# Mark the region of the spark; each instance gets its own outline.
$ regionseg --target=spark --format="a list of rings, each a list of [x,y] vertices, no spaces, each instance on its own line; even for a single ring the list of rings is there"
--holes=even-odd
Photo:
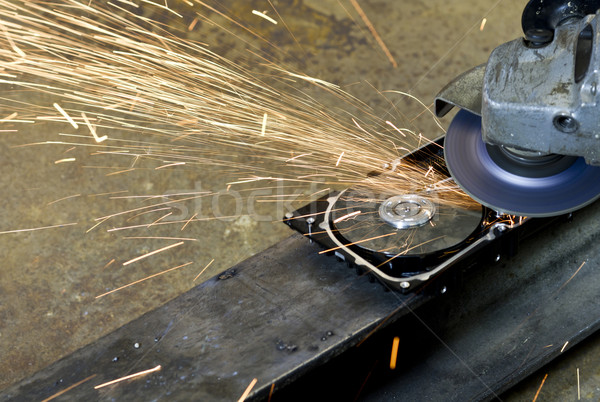
[[[560,353],[563,353],[569,343],[569,341],[566,341],[562,348],[561,347]]]
[[[118,194],[121,193],[126,193],[129,191],[127,190],[121,190],[119,191],[115,191],[102,193],[94,194],[90,194],[87,196],[92,197],[101,196]]]
[[[272,18],[268,16],[263,12],[258,11],[256,10],[252,10],[252,14],[256,15],[263,18],[268,21],[276,25],[277,25],[277,21]]]
[[[1,231],[0,234],[7,234],[25,232],[29,232],[33,231],[49,229],[66,227],[69,226],[77,225],[77,222],[73,222],[75,223],[60,224],[48,226],[34,228],[22,229],[11,230],[5,231]]]
[[[480,31],[483,31],[487,21],[487,18],[483,18],[481,22],[480,29],[479,27]]]
[[[214,257],[201,271],[194,279],[193,282],[195,282],[205,271],[214,261]]]
[[[175,162],[173,163],[172,163],[156,167],[155,170],[157,170],[165,168],[175,166],[179,166],[184,165],[187,163],[185,162]]]
[[[0,23],[0,27],[4,33],[11,47],[14,51],[16,53],[22,58],[26,58],[26,54],[16,45],[8,31],[4,25],[4,24]]]
[[[273,393],[274,391],[275,383],[271,383],[273,384],[271,385],[269,394],[267,402],[270,402],[272,398]]]
[[[95,129],[90,123],[87,117],[83,111],[81,114],[84,121],[92,135],[95,141],[98,143],[105,141],[108,137],[107,135],[101,136],[103,137],[98,137],[98,136]]]
[[[174,240],[193,241],[198,241],[198,239],[194,238],[183,238],[173,237],[153,236],[130,236],[128,237],[123,237],[123,239],[151,239],[170,240]]]
[[[157,224],[169,216],[173,214],[172,210],[171,212],[168,213],[157,219],[153,222],[148,225],[148,228],[156,224]]]
[[[48,402],[64,394],[74,388],[90,380],[96,376],[96,374],[94,374],[78,382],[73,384],[66,388],[62,390],[43,400],[41,401],[44,402]]]
[[[358,400],[360,395],[367,384],[370,378],[379,362],[377,359],[373,364],[371,368],[363,381],[354,399],[354,401]]]
[[[97,223],[86,231],[87,234],[97,227],[109,219],[111,217],[105,217],[104,219],[100,219]]]
[[[586,262],[584,261],[578,268],[572,276],[559,288],[558,292],[559,292],[575,277],[583,267],[584,266]]]
[[[293,77],[299,78],[306,81],[315,83],[323,85],[327,87],[338,88],[338,86],[329,82],[316,78],[304,75],[288,72],[287,73],[287,74]]]
[[[178,17],[180,18],[184,18],[180,14],[169,8],[166,3],[166,1],[164,6],[158,3],[153,2],[149,0],[140,0],[143,2],[154,5],[156,6],[172,13]]]
[[[580,375],[579,368],[576,369],[577,377],[577,382],[578,398],[576,399],[581,400],[580,380]]]
[[[239,402],[243,402],[247,397],[250,393],[257,382],[258,381],[257,378],[254,378],[250,383],[238,401]]]
[[[53,103],[53,105],[66,120],[76,129],[78,129],[78,125],[77,124],[67,113],[58,103]]]
[[[305,153],[293,157],[286,160],[285,159],[285,163],[287,163],[295,160],[300,158],[304,156],[309,156],[313,154],[311,153]]]
[[[262,122],[261,135],[262,136],[264,137],[266,132],[267,118],[268,117],[267,113],[264,113]]]
[[[319,254],[324,254],[341,248],[373,240],[386,237],[387,237],[398,234],[395,232],[369,238],[363,239],[350,243],[346,244],[342,246],[337,246],[330,249],[324,250],[319,252]]]
[[[545,374],[545,375],[536,393],[532,402],[536,402],[537,399],[544,384],[546,379],[548,376],[548,374]]]
[[[340,217],[334,220],[333,223],[338,223],[342,221],[344,221],[353,217],[355,217],[360,214],[361,214],[361,211],[356,211],[351,213],[350,213]]]
[[[400,134],[404,137],[406,137],[406,135],[402,130],[395,126],[392,122],[388,121],[386,121],[386,124],[390,125],[393,128]]]
[[[338,158],[336,163],[335,165],[336,167],[339,166],[340,163],[345,152],[346,151],[343,151]]]
[[[429,168],[425,174],[425,177],[427,177],[433,170],[434,169],[433,166],[429,166]]]
[[[106,264],[105,265],[102,269],[105,269],[111,265],[116,262],[116,259],[114,258],[112,259]]]
[[[157,365],[157,366],[151,369],[146,370],[142,371],[126,376],[117,379],[98,385],[93,388],[97,389],[110,385],[127,380],[133,378],[141,376],[154,372],[161,370],[161,365]]]
[[[111,176],[120,174],[130,172],[135,170],[135,168],[128,168],[130,169],[126,169],[114,172],[109,173],[104,176]]]
[[[182,232],[187,226],[198,214],[199,213],[195,213],[192,217],[189,218],[191,219],[188,219],[181,229]]]
[[[153,251],[137,257],[123,263],[123,266],[125,266],[151,256],[167,250],[181,245],[185,243],[182,241],[177,243],[176,243]]]
[[[0,122],[6,122],[11,120],[18,116],[18,113],[16,112],[13,113],[1,119],[0,118]]]
[[[188,31],[192,31],[198,22],[199,20],[197,16],[196,18],[194,18],[188,27]]]
[[[371,33],[390,61],[394,68],[398,67],[397,63],[389,50],[375,29],[373,25],[365,13],[356,0],[350,0],[352,4],[367,27]]]
[[[390,363],[390,369],[393,370],[396,368],[398,349],[400,340],[401,339],[397,336],[393,338],[393,342],[391,354]]]
[[[183,264],[160,272],[146,277],[135,281],[112,290],[99,295],[94,298],[97,299],[126,288],[140,283],[153,278],[167,273],[181,268],[189,265],[193,263],[192,261],[187,263]]]
[[[64,200],[73,198],[81,196],[81,194],[76,194],[74,195],[68,196],[52,201],[48,203],[47,202],[47,206],[52,205],[52,204],[57,203]]]
[[[55,161],[54,164],[58,164],[63,163],[72,162],[76,161],[76,158],[72,157],[73,158],[66,158],[60,159]]]

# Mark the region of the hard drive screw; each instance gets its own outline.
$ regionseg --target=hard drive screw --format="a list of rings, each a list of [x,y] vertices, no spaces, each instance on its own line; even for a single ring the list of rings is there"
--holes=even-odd
[[[408,289],[410,287],[410,283],[405,281],[404,281],[400,283],[401,288],[406,289]]]

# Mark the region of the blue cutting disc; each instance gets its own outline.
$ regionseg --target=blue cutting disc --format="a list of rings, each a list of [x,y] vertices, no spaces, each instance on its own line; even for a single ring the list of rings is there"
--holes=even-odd
[[[457,113],[447,132],[444,144],[446,165],[455,181],[467,194],[477,201],[497,211],[513,215],[536,217],[554,216],[570,212],[589,204],[600,196],[600,167],[587,165],[583,158],[578,158],[560,171],[538,177],[529,177],[509,172],[493,160],[488,151],[488,147],[482,140],[480,117],[464,110]]]

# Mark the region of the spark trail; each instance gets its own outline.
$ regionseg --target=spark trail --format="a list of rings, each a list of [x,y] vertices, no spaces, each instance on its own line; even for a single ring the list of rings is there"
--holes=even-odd
[[[380,119],[373,110],[335,85],[262,59],[262,74],[251,71],[242,63],[227,60],[200,43],[181,36],[191,25],[183,15],[206,20],[216,9],[200,1],[190,1],[176,10],[162,10],[168,5],[144,4],[145,8],[157,7],[168,15],[167,21],[141,16],[135,2],[93,3],[72,0],[49,3],[41,1],[0,1],[2,31],[0,37],[0,84],[40,93],[60,99],[51,105],[20,103],[7,95],[2,99],[3,107],[39,124],[47,121],[62,122],[74,129],[52,144],[89,147],[100,150],[94,156],[115,155],[131,160],[131,169],[114,169],[106,175],[130,173],[141,158],[158,169],[166,167],[212,167],[225,169],[241,183],[285,181],[295,187],[305,187],[311,183],[350,186],[358,182],[371,188],[400,193],[428,186],[436,186],[436,191],[444,193],[443,202],[464,204],[470,202],[452,183],[442,182],[443,176],[419,166],[404,165],[397,161],[422,138],[399,118],[395,121]],[[314,94],[336,98],[339,108],[326,107]],[[275,46],[255,32],[245,28],[260,42]],[[374,170],[384,174],[364,180]]]

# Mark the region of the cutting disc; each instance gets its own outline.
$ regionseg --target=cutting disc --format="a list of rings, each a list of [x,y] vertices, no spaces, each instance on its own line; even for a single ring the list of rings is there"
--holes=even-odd
[[[481,131],[481,118],[469,112],[462,110],[457,113],[448,130],[445,140],[445,154],[446,164],[456,183],[475,200],[497,211],[509,214],[534,217],[554,216],[572,211],[589,204],[600,196],[600,167],[587,165],[583,158],[576,158],[571,162],[560,165],[559,171],[533,165],[529,168],[532,174],[528,174],[512,169],[510,173],[504,166],[500,166],[490,154],[490,147],[483,142]]]

